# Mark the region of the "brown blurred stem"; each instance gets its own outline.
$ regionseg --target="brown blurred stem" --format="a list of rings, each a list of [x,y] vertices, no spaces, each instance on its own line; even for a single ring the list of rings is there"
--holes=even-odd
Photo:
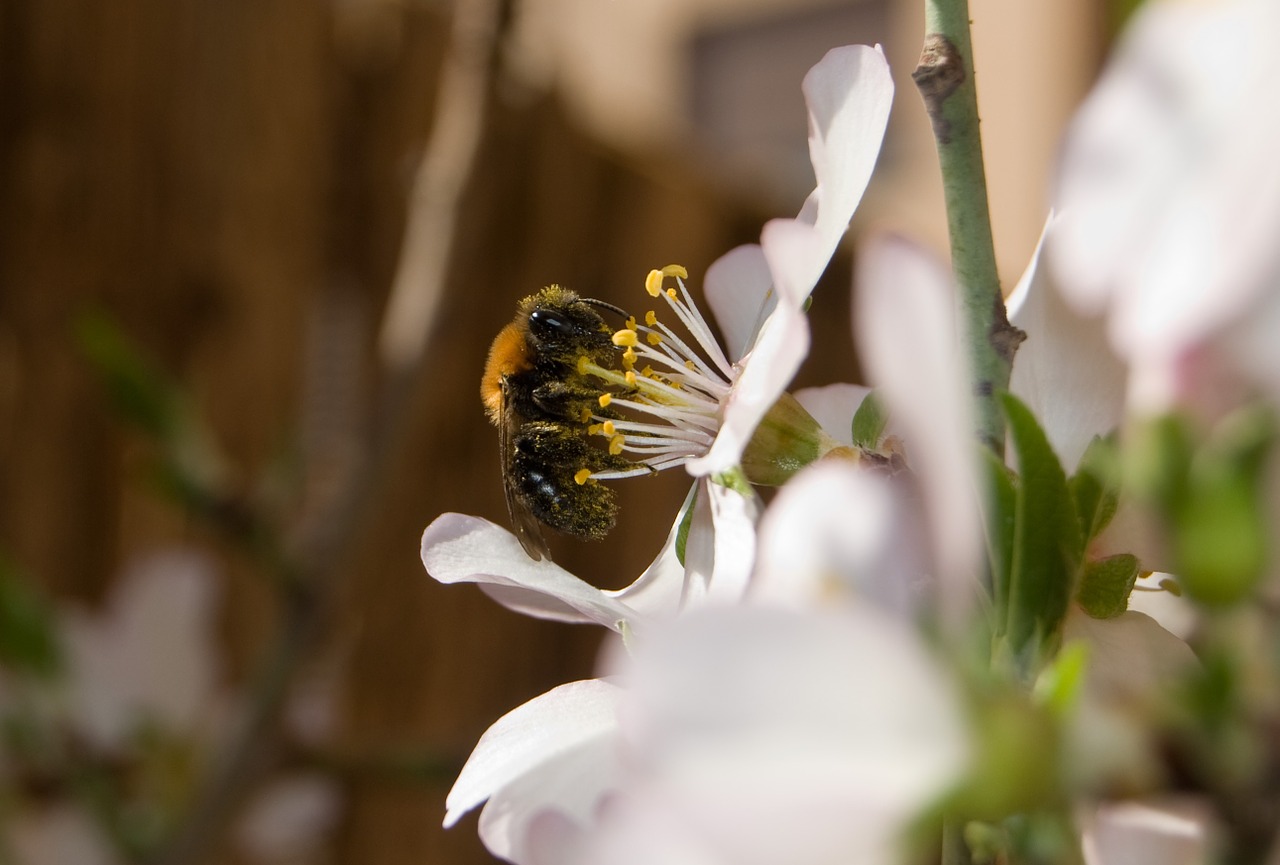
[[[294,678],[324,632],[333,599],[364,528],[363,521],[392,478],[390,464],[404,439],[409,400],[415,389],[431,319],[447,273],[460,203],[470,179],[486,116],[493,69],[497,62],[502,26],[508,20],[506,0],[456,0],[450,41],[442,66],[434,124],[413,191],[401,259],[382,332],[387,396],[357,469],[352,471],[326,506],[299,527],[286,565],[297,577],[284,582],[282,625],[265,655],[245,706],[192,802],[187,818],[148,861],[154,865],[197,865],[213,857],[240,804],[265,771],[278,741],[278,721]]]
[[[920,61],[912,76],[922,96],[932,124],[943,179],[953,270],[960,292],[959,301],[965,349],[968,356],[979,437],[998,454],[1003,455],[1004,423],[995,395],[1008,388],[1014,355],[1025,334],[1008,323],[996,266],[981,143],[967,0],[926,0],[926,34]]]

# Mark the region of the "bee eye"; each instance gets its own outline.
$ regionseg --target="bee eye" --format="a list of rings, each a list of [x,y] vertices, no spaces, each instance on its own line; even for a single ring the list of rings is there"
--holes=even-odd
[[[573,325],[565,319],[548,310],[542,309],[532,311],[529,318],[530,326],[537,335],[545,337],[557,335],[567,335],[573,333]]]

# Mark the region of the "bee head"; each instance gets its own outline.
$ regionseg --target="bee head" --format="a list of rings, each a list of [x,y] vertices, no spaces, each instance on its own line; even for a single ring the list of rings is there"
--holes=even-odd
[[[611,331],[597,312],[588,304],[565,290],[552,296],[546,290],[528,312],[527,322],[530,339],[538,355],[557,360],[571,361],[584,352],[590,354],[610,346]]]

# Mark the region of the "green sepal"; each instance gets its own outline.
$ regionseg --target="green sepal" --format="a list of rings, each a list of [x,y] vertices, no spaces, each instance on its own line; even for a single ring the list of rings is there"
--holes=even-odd
[[[865,397],[854,414],[851,427],[853,444],[857,447],[873,451],[878,449],[888,418],[888,414],[877,394],[873,391]]]
[[[1015,524],[1008,603],[1007,633],[1015,656],[1028,657],[1025,652],[1034,637],[1044,640],[1056,639],[1073,593],[1073,582],[1083,551],[1079,521],[1064,471],[1044,432],[1029,409],[1012,394],[1004,393],[1001,397],[1018,466],[1016,489]]]
[[[1082,457],[1076,472],[1068,482],[1074,500],[1082,531],[1082,540],[1085,545],[1100,534],[1111,522],[1117,510],[1119,495],[1119,467],[1114,444],[1111,440],[1094,437]]]
[[[686,549],[698,495],[698,487],[696,483],[691,490],[686,500],[677,532],[675,542],[675,550],[677,559],[681,566],[685,566]]]
[[[1075,600],[1088,615],[1097,619],[1115,618],[1127,610],[1129,597],[1135,584],[1140,568],[1138,560],[1135,556],[1125,553],[1086,563],[1081,570],[1079,586],[1076,592]]]

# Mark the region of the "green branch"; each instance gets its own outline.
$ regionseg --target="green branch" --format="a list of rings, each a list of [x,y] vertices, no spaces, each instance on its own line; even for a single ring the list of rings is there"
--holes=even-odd
[[[960,291],[959,306],[976,407],[977,432],[983,441],[1003,455],[1003,420],[994,395],[1008,387],[1014,353],[1025,335],[1008,323],[995,261],[982,152],[974,77],[967,0],[926,0],[926,35],[920,60],[913,77],[931,119],[942,172],[954,274]]]

